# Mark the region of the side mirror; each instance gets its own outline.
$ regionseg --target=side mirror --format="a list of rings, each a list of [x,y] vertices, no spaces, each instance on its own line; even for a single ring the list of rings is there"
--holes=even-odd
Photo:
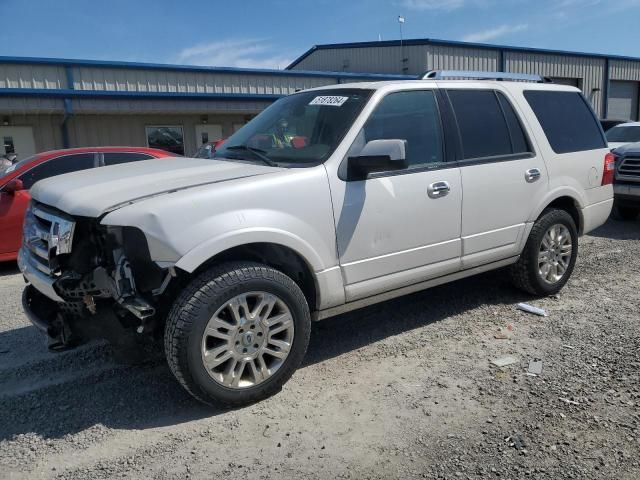
[[[347,180],[362,180],[366,179],[369,173],[381,172],[399,170],[407,168],[408,164],[406,158],[406,140],[396,139],[381,139],[368,141],[358,156],[350,157],[348,159]]]
[[[7,193],[11,195],[15,194],[15,192],[23,190],[25,190],[22,180],[18,179],[14,179],[7,183],[3,189],[3,192]]]

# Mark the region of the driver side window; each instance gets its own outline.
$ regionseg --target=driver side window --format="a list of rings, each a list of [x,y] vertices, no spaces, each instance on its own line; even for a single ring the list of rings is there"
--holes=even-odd
[[[437,104],[433,91],[414,90],[392,93],[383,98],[367,121],[356,140],[359,145],[350,155],[356,155],[368,141],[381,139],[401,139],[407,141],[406,157],[410,169],[444,161],[442,132]]]

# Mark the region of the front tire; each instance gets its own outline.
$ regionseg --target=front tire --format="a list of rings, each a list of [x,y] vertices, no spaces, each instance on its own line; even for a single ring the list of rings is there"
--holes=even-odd
[[[569,279],[575,266],[578,250],[578,235],[575,223],[570,214],[563,210],[549,209],[544,211],[534,224],[524,249],[518,261],[511,268],[511,276],[514,283],[517,287],[531,294],[540,296],[551,295],[559,292]]]
[[[175,377],[188,392],[203,403],[239,406],[258,401],[277,393],[301,363],[308,347],[311,325],[309,309],[304,295],[296,283],[282,272],[258,263],[234,262],[214,267],[195,278],[172,305],[165,328],[165,352],[169,366]]]

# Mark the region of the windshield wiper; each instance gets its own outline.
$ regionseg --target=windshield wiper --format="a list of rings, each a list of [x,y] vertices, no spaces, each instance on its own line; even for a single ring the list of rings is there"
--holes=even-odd
[[[275,167],[279,166],[275,162],[268,158],[265,154],[266,152],[263,150],[245,145],[234,145],[232,146],[227,146],[226,149],[229,150],[247,151],[252,153],[256,157],[262,161],[269,166]]]

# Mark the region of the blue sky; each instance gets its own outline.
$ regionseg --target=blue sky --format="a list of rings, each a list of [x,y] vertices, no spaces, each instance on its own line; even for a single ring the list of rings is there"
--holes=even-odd
[[[377,40],[381,36],[384,40],[399,39],[398,15],[405,15],[404,38],[432,38],[636,56],[640,57],[640,0],[266,0],[195,0],[191,1],[141,0],[0,0],[0,55],[54,57],[268,68],[282,68],[314,44]]]

